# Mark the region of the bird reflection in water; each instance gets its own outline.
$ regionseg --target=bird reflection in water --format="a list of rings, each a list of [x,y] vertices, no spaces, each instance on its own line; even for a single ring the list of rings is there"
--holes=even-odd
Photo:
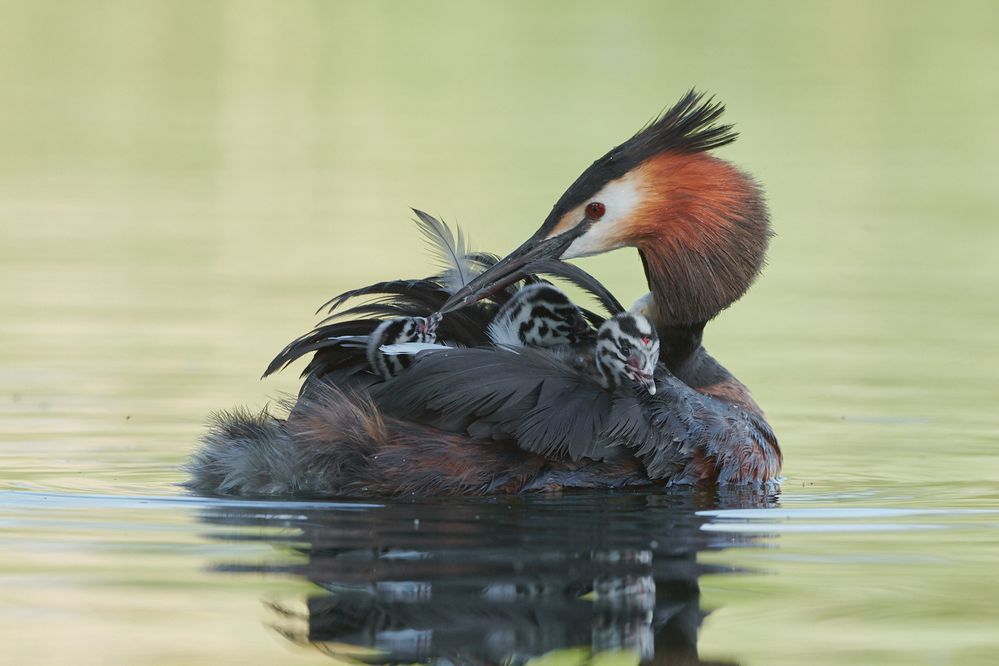
[[[307,631],[286,603],[274,603],[279,631],[297,643],[310,644],[336,657],[361,663],[524,664],[555,651],[566,650],[564,664],[588,664],[593,656],[617,652],[621,658],[604,663],[692,664],[733,663],[700,660],[697,645],[698,630],[708,612],[701,608],[699,580],[701,575],[732,573],[735,568],[698,562],[698,552],[754,546],[755,537],[703,531],[700,510],[775,506],[776,498],[750,493],[686,492],[681,493],[592,495],[464,500],[422,500],[381,505],[307,504],[300,511],[295,504],[223,505],[204,511],[203,521],[240,528],[214,538],[246,540],[245,526],[295,527],[295,534],[259,537],[272,542],[284,542],[307,558],[301,563],[286,565],[221,565],[220,570],[293,574],[314,583],[318,590],[307,598]]]

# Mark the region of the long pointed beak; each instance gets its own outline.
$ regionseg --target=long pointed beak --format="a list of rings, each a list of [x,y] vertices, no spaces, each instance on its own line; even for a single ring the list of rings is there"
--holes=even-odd
[[[588,228],[585,219],[570,230],[551,238],[544,238],[541,230],[519,247],[457,291],[443,306],[439,312],[443,314],[465,307],[494,294],[527,276],[530,272],[531,265],[539,261],[558,258],[578,236]]]

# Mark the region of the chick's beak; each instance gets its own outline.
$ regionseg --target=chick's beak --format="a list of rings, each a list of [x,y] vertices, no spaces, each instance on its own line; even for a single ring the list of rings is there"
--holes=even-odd
[[[657,390],[655,380],[653,375],[635,371],[632,375],[633,380],[641,387],[645,389],[650,395],[655,395]]]
[[[527,276],[531,271],[531,266],[540,261],[559,258],[572,242],[585,231],[588,225],[582,222],[571,229],[553,237],[545,238],[545,226],[522,245],[475,278],[451,296],[442,307],[439,312],[443,314],[465,307],[493,295]]]
[[[656,391],[656,383],[653,373],[648,373],[643,370],[643,358],[639,356],[633,355],[628,359],[627,368],[628,374],[635,383],[644,389],[651,395],[655,395]]]
[[[418,332],[425,335],[435,335],[441,321],[441,317],[440,313],[434,313],[424,319],[418,326]]]

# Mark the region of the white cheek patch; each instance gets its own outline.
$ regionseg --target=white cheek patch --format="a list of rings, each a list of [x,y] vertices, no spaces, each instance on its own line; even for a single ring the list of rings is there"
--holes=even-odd
[[[576,258],[609,251],[626,245],[621,240],[621,226],[636,210],[641,200],[641,178],[635,174],[629,174],[606,185],[585,203],[567,214],[574,219],[582,219],[585,215],[584,211],[587,204],[593,201],[603,203],[606,211],[604,217],[593,223],[587,231],[573,242],[561,256],[562,259]]]

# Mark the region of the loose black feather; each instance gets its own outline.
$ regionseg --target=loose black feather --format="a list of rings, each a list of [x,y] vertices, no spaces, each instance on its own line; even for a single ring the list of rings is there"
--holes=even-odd
[[[332,298],[321,305],[316,311],[317,315],[325,310],[327,314],[331,315],[346,302],[352,299],[375,294],[384,295],[389,295],[393,294],[401,296],[412,297],[425,289],[444,290],[439,284],[433,282],[432,277],[422,279],[396,280],[386,281],[347,291]]]
[[[263,378],[282,369],[302,356],[311,352],[326,349],[334,350],[339,347],[343,347],[339,339],[345,336],[368,336],[379,323],[375,318],[368,320],[355,320],[320,326],[292,341],[270,362],[264,372]],[[343,348],[343,353],[348,356],[356,355],[360,358],[364,358],[364,348],[354,349]]]

